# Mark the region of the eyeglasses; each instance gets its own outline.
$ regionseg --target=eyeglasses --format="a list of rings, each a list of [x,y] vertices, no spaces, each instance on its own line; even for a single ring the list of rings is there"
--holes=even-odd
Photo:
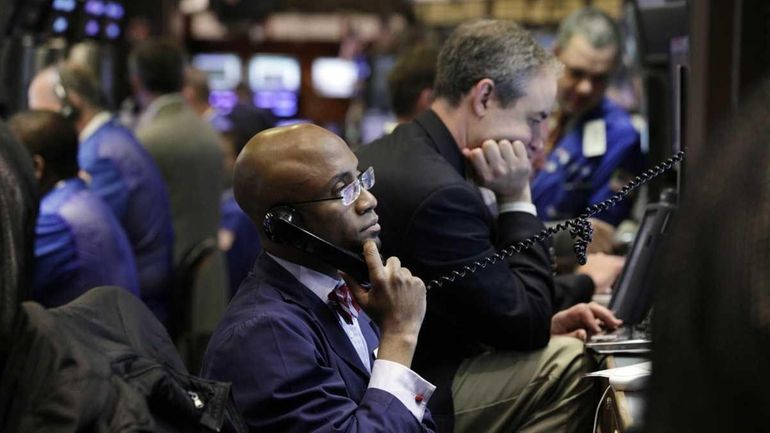
[[[360,195],[362,188],[368,190],[374,186],[375,180],[374,171],[372,167],[369,167],[357,177],[357,179],[342,188],[339,196],[330,197],[296,202],[286,203],[283,205],[295,205],[319,202],[333,200],[342,200],[343,206],[348,206],[356,201]]]

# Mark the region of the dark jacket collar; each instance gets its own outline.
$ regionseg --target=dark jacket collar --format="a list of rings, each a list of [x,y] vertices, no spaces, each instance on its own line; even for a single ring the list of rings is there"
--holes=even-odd
[[[465,177],[465,159],[462,154],[457,143],[449,130],[443,122],[433,110],[426,110],[415,118],[414,123],[420,126],[427,134],[430,139],[430,144],[461,176]]]

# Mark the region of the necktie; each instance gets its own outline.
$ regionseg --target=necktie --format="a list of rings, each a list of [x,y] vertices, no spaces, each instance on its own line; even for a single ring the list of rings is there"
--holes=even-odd
[[[329,293],[328,298],[332,307],[337,311],[347,324],[353,324],[353,318],[357,318],[360,308],[353,298],[347,285],[342,283],[337,286]]]

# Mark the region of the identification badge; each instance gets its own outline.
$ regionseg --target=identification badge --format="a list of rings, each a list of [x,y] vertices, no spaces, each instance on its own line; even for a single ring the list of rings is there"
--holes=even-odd
[[[583,156],[589,158],[601,156],[605,154],[607,149],[606,126],[605,122],[602,118],[587,122],[584,126],[582,144]]]

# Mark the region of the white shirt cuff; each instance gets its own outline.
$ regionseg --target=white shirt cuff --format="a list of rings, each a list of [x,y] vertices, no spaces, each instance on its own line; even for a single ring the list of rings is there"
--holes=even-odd
[[[436,387],[421,377],[415,372],[401,364],[387,360],[377,359],[374,363],[368,387],[380,389],[393,395],[414,415],[417,420],[422,421],[428,401],[433,393]]]
[[[525,202],[510,202],[506,203],[499,204],[499,213],[512,212],[525,212],[537,217],[537,211],[536,207],[533,203]]]

